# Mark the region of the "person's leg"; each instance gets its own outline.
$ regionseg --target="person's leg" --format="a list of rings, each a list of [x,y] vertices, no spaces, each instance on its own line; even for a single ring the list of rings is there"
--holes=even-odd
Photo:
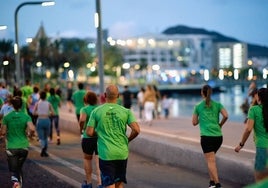
[[[44,140],[48,138],[45,138],[45,136],[43,126],[42,119],[37,119],[37,123],[36,124],[38,136],[39,140],[40,140],[41,148],[44,148],[45,146],[45,142]]]
[[[256,182],[260,181],[268,177],[268,149],[264,148],[260,148],[258,147],[256,148],[255,163],[254,167],[255,169],[255,174],[254,172]]]
[[[208,170],[210,178],[210,180],[214,180],[215,183],[219,183],[218,172],[217,173],[216,160],[215,153],[213,152],[208,152],[210,153],[206,153],[204,154],[207,162]]]
[[[54,116],[51,116],[50,119],[50,127],[49,138],[51,142],[53,138],[53,128]]]
[[[101,174],[99,166],[99,159],[98,155],[95,155],[95,163],[96,169],[97,183],[98,186],[101,185]]]
[[[17,150],[11,149],[12,150],[8,149],[6,150],[8,165],[9,170],[11,173],[11,181],[14,182],[19,182],[19,175],[18,160],[19,158]]]
[[[57,137],[57,145],[60,145],[60,135],[59,120],[59,116],[57,115],[55,116],[54,117],[54,124],[56,129]]]
[[[92,182],[92,155],[89,155],[84,153],[84,160],[83,158],[84,162],[84,169],[85,171],[87,184],[91,184]]]

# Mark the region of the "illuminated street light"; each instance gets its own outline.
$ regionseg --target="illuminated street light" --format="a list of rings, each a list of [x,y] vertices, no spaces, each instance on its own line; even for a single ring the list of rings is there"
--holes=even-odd
[[[8,27],[4,25],[0,25],[0,30],[6,30],[7,28]]]
[[[17,80],[19,87],[21,84],[22,83],[18,83],[22,81],[21,75],[21,71],[20,54],[19,42],[18,35],[18,13],[20,9],[24,6],[31,5],[35,5],[50,6],[55,5],[55,2],[51,1],[42,1],[38,2],[26,2],[22,3],[16,8],[15,13],[15,38],[14,51],[15,55],[16,71],[16,82]]]

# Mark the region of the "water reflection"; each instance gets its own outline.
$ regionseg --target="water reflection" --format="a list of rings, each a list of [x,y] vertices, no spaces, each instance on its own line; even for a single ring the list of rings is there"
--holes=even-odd
[[[243,88],[242,86],[234,86],[231,88],[227,88],[225,92],[217,93],[216,93],[212,95],[212,99],[213,99],[222,103],[227,110],[229,115],[229,121],[233,121],[240,122],[242,123],[245,117],[240,108],[240,107],[244,100],[247,96],[247,88]],[[191,116],[193,111],[194,106],[202,99],[200,95],[175,95],[172,97],[173,103],[173,105],[171,111],[171,116],[175,117],[178,116]]]

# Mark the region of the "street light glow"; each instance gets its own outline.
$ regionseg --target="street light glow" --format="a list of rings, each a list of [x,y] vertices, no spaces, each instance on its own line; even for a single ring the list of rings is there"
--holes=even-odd
[[[54,6],[55,4],[55,2],[53,1],[48,1],[46,2],[42,2],[42,4],[40,5],[45,6]]]
[[[7,26],[3,25],[0,25],[0,30],[4,30],[7,29]]]

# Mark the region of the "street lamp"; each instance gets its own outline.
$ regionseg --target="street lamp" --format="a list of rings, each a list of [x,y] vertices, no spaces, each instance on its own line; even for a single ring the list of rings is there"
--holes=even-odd
[[[95,22],[95,26],[97,29],[97,50],[98,58],[99,82],[100,82],[99,86],[100,90],[100,94],[103,94],[104,92],[104,73],[103,58],[102,41],[102,33],[101,16],[101,0],[96,0],[96,5]]]
[[[19,86],[21,85],[19,80],[21,80],[21,71],[20,54],[19,42],[18,35],[18,13],[20,9],[24,6],[31,5],[38,5],[47,6],[51,6],[55,5],[55,2],[51,1],[42,1],[38,2],[26,2],[22,3],[16,8],[15,13],[15,38],[14,51],[15,55],[16,71],[16,80]]]

